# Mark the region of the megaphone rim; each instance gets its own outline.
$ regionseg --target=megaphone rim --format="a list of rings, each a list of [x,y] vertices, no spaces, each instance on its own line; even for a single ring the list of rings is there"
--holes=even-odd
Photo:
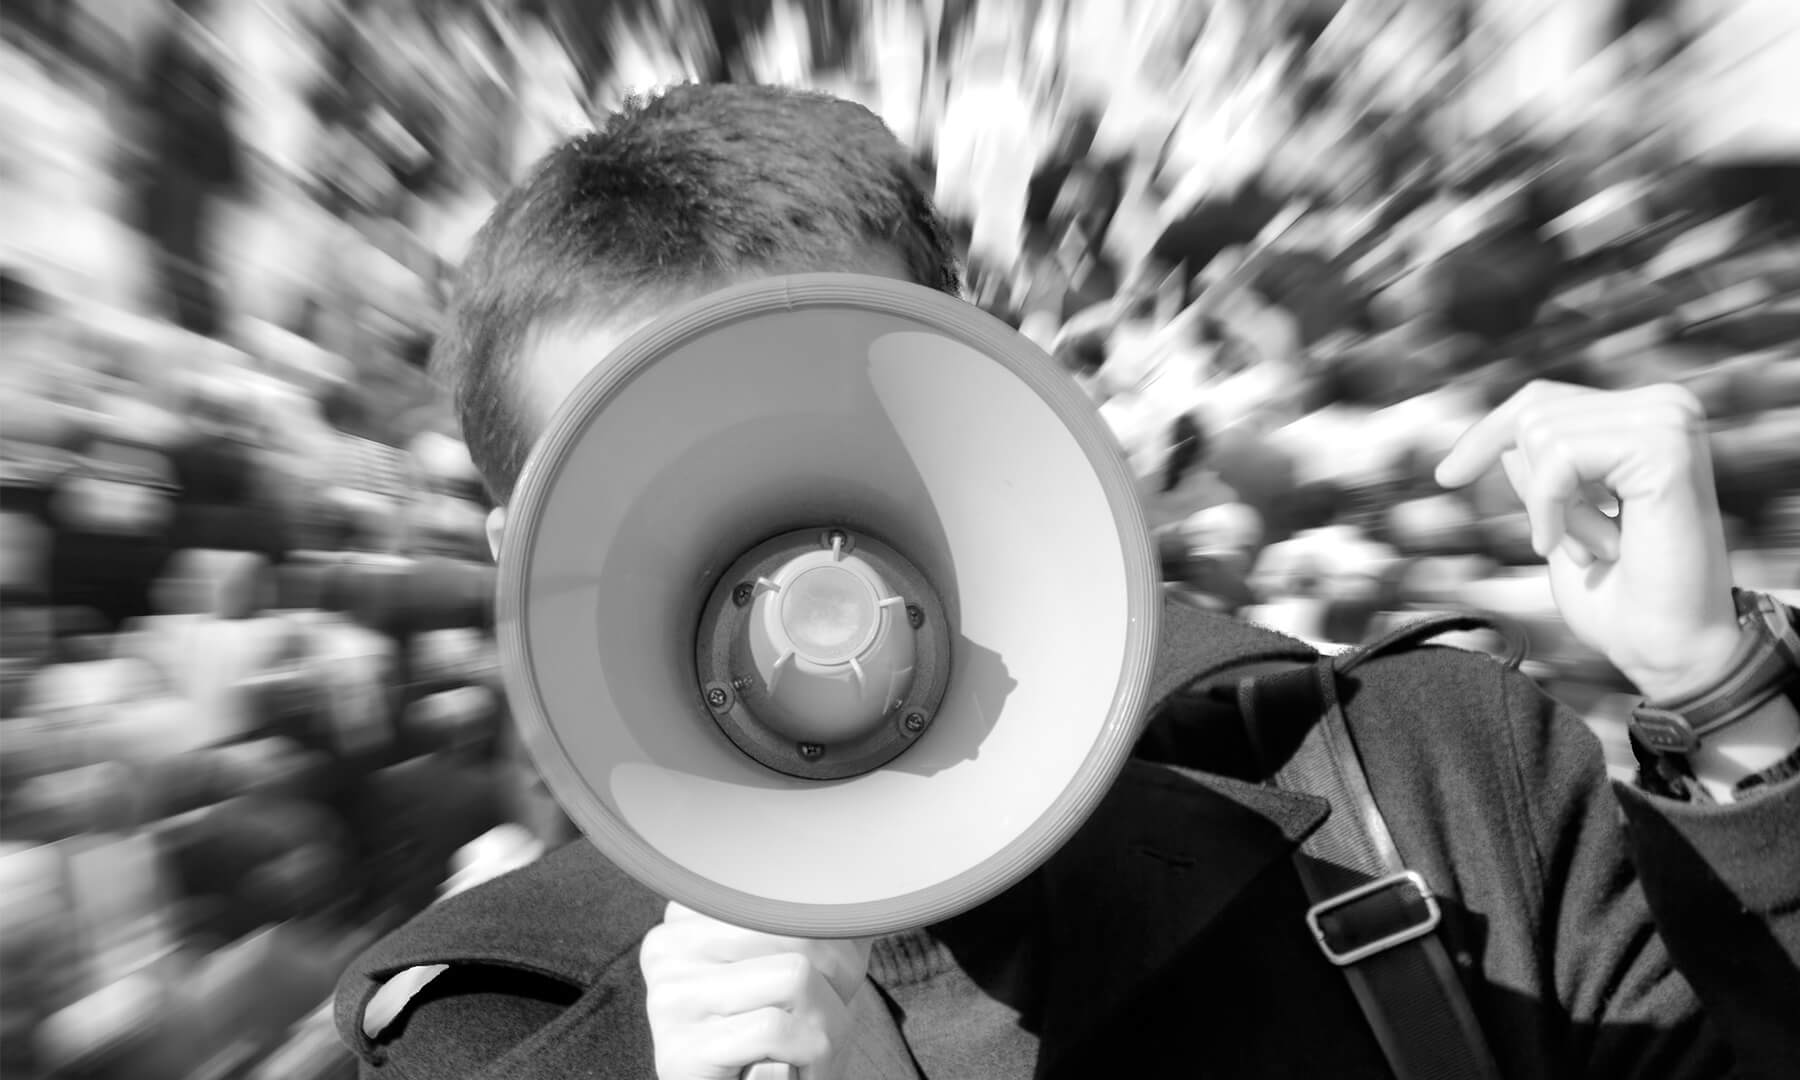
[[[1085,395],[1038,346],[974,304],[924,286],[870,274],[819,273],[779,276],[728,286],[688,301],[633,333],[581,380],[534,444],[516,484],[497,573],[496,634],[504,681],[521,739],[556,800],[588,840],[627,874],[667,898],[722,921],[765,933],[818,938],[866,937],[934,924],[988,900],[1041,866],[1081,827],[1119,776],[1142,728],[1157,650],[1162,597],[1158,566],[1132,472],[1115,437]],[[1120,676],[1102,733],[1056,800],[994,856],[960,874],[903,896],[849,904],[808,904],[762,898],[713,882],[661,853],[603,810],[550,722],[536,679],[524,626],[533,551],[543,504],[591,418],[659,357],[728,322],[777,311],[829,306],[855,307],[927,323],[1000,362],[1054,411],[1092,466],[1114,516],[1121,542],[1129,618]]]

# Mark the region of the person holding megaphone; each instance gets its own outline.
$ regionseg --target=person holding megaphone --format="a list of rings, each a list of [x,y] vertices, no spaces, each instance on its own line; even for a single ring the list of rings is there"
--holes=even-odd
[[[1792,608],[1732,585],[1700,407],[1669,386],[1613,393],[1534,383],[1468,429],[1436,470],[1450,488],[1502,467],[1523,499],[1563,617],[1638,687],[1636,781],[1612,783],[1592,733],[1509,662],[1425,641],[1470,619],[1431,620],[1340,656],[1194,606],[1165,602],[1130,468],[1088,399],[1038,348],[963,301],[951,241],[902,145],[861,106],[779,87],[683,85],[636,103],[554,150],[499,205],[469,253],[433,366],[454,391],[468,447],[498,505],[489,526],[500,567],[498,630],[513,716],[546,784],[585,836],[532,864],[438,903],[360,957],[338,986],[337,1022],[365,1077],[733,1077],[779,1071],[814,1080],[1149,1076],[1776,1076],[1800,1059],[1799,651]]]

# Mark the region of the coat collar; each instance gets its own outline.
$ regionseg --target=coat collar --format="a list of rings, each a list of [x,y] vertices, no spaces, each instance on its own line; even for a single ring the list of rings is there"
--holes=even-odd
[[[934,930],[990,993],[1009,989],[986,984],[975,964],[1018,971],[1016,957],[978,959],[983,941],[1015,941],[1032,955],[1013,1005],[1039,1022],[1039,1077],[1055,1076],[1058,1061],[1090,1038],[1114,1030],[1140,990],[1197,942],[1258,877],[1293,854],[1330,813],[1325,799],[1187,768],[1207,762],[1168,764],[1133,759],[1077,834],[1019,889]],[[1273,661],[1312,661],[1317,651],[1297,640],[1171,599],[1164,609],[1150,699],[1161,714],[1175,694],[1197,683],[1235,676],[1235,669]],[[1172,724],[1221,722],[1230,714],[1216,710],[1170,711],[1164,715]]]
[[[1079,832],[1045,865],[1010,892],[932,929],[973,981],[1021,1014],[1039,1037],[1037,1076],[1056,1077],[1058,1063],[1093,1038],[1115,1036],[1141,990],[1186,953],[1262,874],[1289,857],[1325,818],[1330,806],[1322,799],[1168,765],[1133,760]]]
[[[1057,1061],[1090,1037],[1106,1032],[1142,987],[1194,943],[1264,872],[1291,854],[1329,813],[1326,801],[1177,766],[1133,760],[1073,839],[1014,891],[936,929],[948,941],[1027,940],[1044,962],[1041,978],[1033,980],[1031,1013],[1040,1018],[1039,1076],[1054,1075]],[[377,988],[396,972],[418,965],[474,960],[536,970],[588,986],[660,920],[662,902],[579,840],[530,867],[435,906],[361,958],[339,987],[339,1025],[348,1043],[365,1055],[374,1052],[362,1030],[362,1013]],[[1173,601],[1165,609],[1150,699],[1160,706],[1175,692],[1198,680],[1261,661],[1312,659],[1305,643]]]
[[[1142,987],[1188,949],[1265,871],[1288,859],[1330,812],[1326,800],[1170,766],[1133,762],[1082,832],[1043,869],[1041,946],[1052,958],[1043,989],[1039,1076],[1052,1075],[1057,1060],[1089,1036],[1108,1030]]]

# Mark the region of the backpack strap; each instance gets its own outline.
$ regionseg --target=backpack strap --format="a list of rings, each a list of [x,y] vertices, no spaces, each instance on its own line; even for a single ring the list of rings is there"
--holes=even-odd
[[[1368,659],[1421,645],[1446,633],[1491,630],[1500,634],[1508,643],[1508,654],[1503,662],[1508,669],[1516,669],[1528,653],[1529,641],[1523,626],[1490,615],[1451,611],[1424,615],[1395,627],[1378,637],[1337,656],[1333,663],[1338,672],[1345,674]]]
[[[1336,674],[1374,655],[1413,644],[1449,629],[1471,629],[1487,624],[1473,617],[1443,616],[1405,627],[1351,653],[1239,683],[1239,707],[1249,727],[1252,743],[1277,786],[1326,798],[1334,810],[1295,855],[1296,866],[1311,903],[1306,922],[1325,955],[1343,971],[1398,1080],[1497,1080],[1500,1074],[1441,938],[1435,932],[1442,914],[1423,877],[1405,868],[1370,790],[1337,694]]]

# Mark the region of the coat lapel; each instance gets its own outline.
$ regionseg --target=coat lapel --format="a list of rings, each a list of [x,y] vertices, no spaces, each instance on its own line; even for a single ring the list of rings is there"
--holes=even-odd
[[[1040,946],[1045,950],[1039,1076],[1054,1076],[1057,1060],[1087,1039],[1105,1031],[1139,989],[1188,949],[1255,879],[1290,856],[1330,810],[1325,800],[1163,765],[1133,762],[1081,832],[1045,866],[1042,876]]]
[[[1325,799],[1193,770],[1205,760],[1172,764],[1133,760],[1081,831],[1043,869],[1041,875],[1039,947],[1044,949],[1039,1077],[1055,1077],[1059,1060],[1091,1037],[1103,1036],[1141,988],[1191,948],[1254,880],[1288,859],[1330,812]],[[1151,698],[1159,715],[1175,693],[1217,675],[1229,677],[1233,669],[1271,661],[1310,661],[1317,653],[1302,641],[1171,600],[1164,608]],[[1174,723],[1224,720],[1215,712],[1174,717]]]
[[[1073,839],[1019,887],[941,928],[948,936],[976,942],[1020,942],[1032,955],[1028,1008],[1040,1033],[1039,1076],[1055,1077],[1058,1061],[1091,1038],[1103,1037],[1145,984],[1182,956],[1258,877],[1289,856],[1329,812],[1324,800],[1166,764],[1134,759]],[[361,958],[338,988],[339,1026],[348,1043],[366,1055],[373,1051],[362,1029],[363,1010],[374,993],[392,974],[414,966],[472,960],[539,971],[585,986],[660,920],[662,902],[579,840],[531,867],[435,906]],[[1313,652],[1301,642],[1174,602],[1165,611],[1151,700],[1159,704],[1192,681],[1260,660],[1309,660]]]

